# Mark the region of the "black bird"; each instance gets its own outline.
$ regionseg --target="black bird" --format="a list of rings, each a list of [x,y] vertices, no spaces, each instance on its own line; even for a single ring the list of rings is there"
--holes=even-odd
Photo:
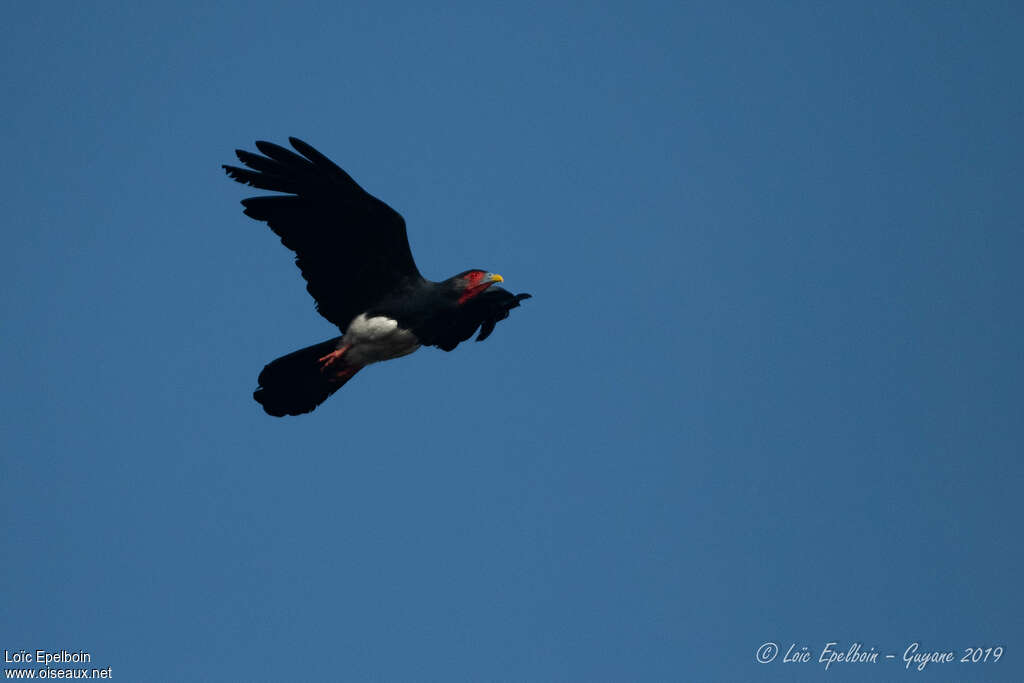
[[[422,346],[435,346],[449,352],[480,329],[477,341],[486,339],[498,323],[531,294],[514,294],[494,284],[504,280],[500,275],[472,268],[439,283],[423,279],[412,257],[403,217],[390,207],[361,188],[345,171],[304,141],[291,137],[289,141],[297,153],[264,140],[255,143],[262,155],[236,149],[237,158],[248,168],[223,165],[229,177],[256,188],[287,194],[242,199],[245,215],[268,224],[292,252],[321,315],[340,329],[344,334],[276,359],[263,368],[253,397],[272,416],[296,415],[310,412],[368,364],[410,354]]]

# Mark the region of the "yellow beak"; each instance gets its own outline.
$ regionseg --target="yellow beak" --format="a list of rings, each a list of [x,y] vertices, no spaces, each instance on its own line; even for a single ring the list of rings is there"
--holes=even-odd
[[[497,283],[503,282],[504,279],[501,275],[497,274],[492,274],[491,277],[491,281],[494,282],[499,282]]]

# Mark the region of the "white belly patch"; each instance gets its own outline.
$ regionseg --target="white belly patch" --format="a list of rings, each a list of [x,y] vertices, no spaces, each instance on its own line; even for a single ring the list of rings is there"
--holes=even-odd
[[[343,344],[350,345],[350,349],[346,352],[346,357],[351,363],[367,364],[404,356],[417,350],[420,345],[411,331],[399,327],[396,320],[381,316],[367,318],[365,314],[360,314],[349,325],[342,340]]]

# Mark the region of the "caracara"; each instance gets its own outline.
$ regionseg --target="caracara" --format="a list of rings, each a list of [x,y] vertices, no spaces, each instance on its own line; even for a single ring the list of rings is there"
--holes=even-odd
[[[467,270],[439,283],[422,278],[411,253],[403,217],[386,204],[365,191],[343,170],[307,143],[293,137],[288,139],[297,153],[269,142],[257,141],[256,146],[262,155],[236,149],[237,157],[247,168],[224,165],[229,177],[253,187],[285,194],[242,199],[245,215],[268,224],[295,257],[319,313],[342,331],[342,335],[285,355],[264,366],[253,398],[272,416],[296,415],[310,412],[370,363],[406,356],[422,346],[436,346],[448,352],[480,330],[476,341],[486,339],[500,322],[530,294],[513,294],[498,286],[502,276],[480,269]]]

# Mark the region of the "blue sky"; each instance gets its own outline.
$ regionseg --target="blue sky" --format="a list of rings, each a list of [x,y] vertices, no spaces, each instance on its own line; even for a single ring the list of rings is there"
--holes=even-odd
[[[1,356],[5,391],[0,394],[1,649],[86,650],[119,680],[437,680],[509,681],[822,680],[821,666],[755,662],[762,642],[820,650],[829,641],[894,653],[1004,646],[1000,663],[931,665],[920,674],[895,661],[830,668],[827,680],[1022,680],[1021,528],[1024,442],[1020,255],[1024,246],[1021,7],[1015,3],[556,3],[362,3],[249,3],[11,5],[0,32],[5,140]],[[274,357],[338,333],[316,314],[290,255],[264,226],[242,216],[238,200],[252,194],[221,174],[234,149],[292,135],[314,144],[405,217],[420,270],[437,280],[474,266],[502,273],[509,289],[535,294],[486,341],[447,354],[432,349],[366,370],[309,417],[269,419],[250,398],[259,369]]]

